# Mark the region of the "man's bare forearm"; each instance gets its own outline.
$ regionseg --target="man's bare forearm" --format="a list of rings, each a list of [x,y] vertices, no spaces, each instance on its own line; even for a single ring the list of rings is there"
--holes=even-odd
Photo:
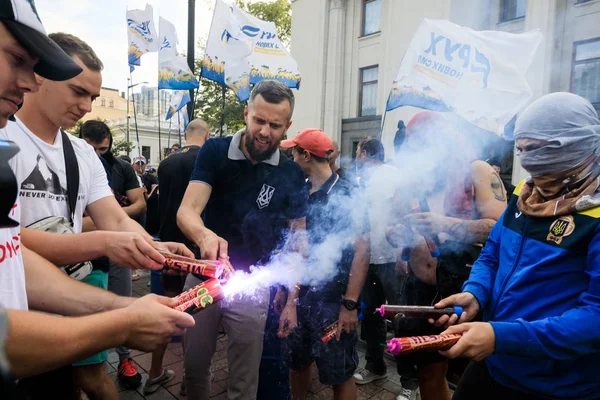
[[[137,217],[143,213],[147,210],[147,206],[145,201],[140,201],[135,203],[128,206],[122,208],[125,213],[131,218],[133,218]]]
[[[128,217],[121,219],[115,229],[110,229],[122,232],[131,232],[138,233],[144,237],[149,238],[147,239],[153,240],[152,236],[148,234],[144,228],[140,224],[134,220]]]
[[[206,228],[202,219],[198,213],[194,211],[194,209],[190,207],[185,207],[181,206],[177,214],[177,224],[186,237],[197,244],[207,228]]]
[[[454,218],[447,232],[451,236],[453,240],[464,243],[477,244],[484,244],[486,241],[496,221],[492,219],[466,220],[456,219]]]
[[[66,365],[103,350],[115,347],[125,342],[128,334],[128,319],[126,313],[120,310],[90,316],[75,318],[64,318],[31,311],[7,310],[8,318],[8,330],[6,344],[6,352],[13,374],[18,378],[34,375]]]
[[[64,315],[85,315],[125,307],[132,303],[135,299],[131,298],[118,296],[110,292],[78,281],[69,277],[49,262],[32,251],[22,246],[22,251],[26,282],[26,287],[28,302],[31,309]]]
[[[104,245],[107,233],[105,232],[89,232],[78,234],[67,234],[49,233],[34,229],[21,227],[21,240],[24,245],[52,263],[61,266],[74,264],[95,259],[104,255],[105,250]]]
[[[368,239],[361,237],[356,241],[354,258],[353,258],[347,289],[344,298],[349,300],[358,301],[361,292],[365,282],[368,273],[370,257],[369,247],[369,243]]]

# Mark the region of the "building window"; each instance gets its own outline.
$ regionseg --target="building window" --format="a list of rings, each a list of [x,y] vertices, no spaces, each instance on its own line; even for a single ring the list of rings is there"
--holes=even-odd
[[[362,35],[364,36],[379,32],[381,23],[381,6],[382,0],[363,0],[363,19],[362,23],[363,29]]]
[[[526,0],[501,0],[500,17],[500,22],[509,21],[525,17],[527,4]]]
[[[151,146],[142,146],[142,155],[146,158],[147,164],[147,165],[150,164]]]
[[[367,116],[376,115],[377,99],[378,68],[377,65],[360,69],[360,100],[360,107],[359,116]]]
[[[109,107],[112,107],[110,108],[114,107],[114,99],[109,99]]]
[[[101,105],[102,106],[104,107],[105,105],[105,98],[102,98],[100,99]]]
[[[572,71],[572,77],[571,90],[572,92],[585,98],[593,104],[596,109],[600,109],[600,38],[588,40],[574,43],[574,56]]]

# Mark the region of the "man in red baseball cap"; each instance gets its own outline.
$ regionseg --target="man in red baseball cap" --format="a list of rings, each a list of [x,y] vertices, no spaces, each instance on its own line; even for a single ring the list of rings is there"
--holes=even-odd
[[[309,193],[306,221],[309,250],[308,268],[318,270],[330,278],[317,285],[301,286],[298,299],[297,312],[298,326],[285,341],[289,351],[284,352],[291,373],[290,378],[292,398],[305,398],[311,373],[310,366],[316,360],[321,384],[332,386],[336,398],[356,398],[357,392],[353,376],[358,364],[356,349],[358,319],[359,297],[367,274],[369,262],[369,226],[366,211],[357,209],[365,203],[357,199],[353,185],[339,177],[330,167],[328,157],[333,151],[333,143],[325,133],[317,129],[305,129],[294,138],[280,142],[283,148],[291,148],[294,161],[299,164],[308,179]],[[324,329],[337,321],[336,338],[324,343],[317,338],[324,334]],[[328,251],[318,251],[324,248]]]
[[[297,146],[320,158],[325,158],[334,151],[333,143],[329,137],[321,130],[314,128],[309,128],[301,131],[292,139],[283,140],[279,145],[283,148],[293,148]]]

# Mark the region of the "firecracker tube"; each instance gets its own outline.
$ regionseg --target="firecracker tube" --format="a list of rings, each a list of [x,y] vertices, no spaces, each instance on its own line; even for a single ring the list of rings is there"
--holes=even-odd
[[[224,298],[222,288],[218,280],[214,278],[211,278],[199,285],[198,285],[176,297],[177,305],[173,308],[176,310],[188,313],[193,314],[208,307],[214,303]]]
[[[322,343],[327,343],[336,336],[337,332],[338,324],[339,320],[330,325],[325,328],[325,332],[324,334],[321,338]],[[366,305],[362,302],[361,301],[359,308],[360,311],[357,316],[359,321],[362,321],[364,317],[362,313],[362,309],[363,311]]]
[[[436,319],[444,315],[450,316],[457,313],[459,319],[463,312],[463,308],[460,306],[455,306],[441,309],[430,306],[412,306],[390,305],[384,304],[375,310],[379,311],[382,317],[391,318],[398,316],[409,318],[431,318]]]
[[[165,262],[164,264],[166,268],[193,273],[212,278],[221,278],[227,265],[221,261],[203,260],[199,260],[166,252],[160,252],[165,258]]]
[[[440,256],[440,252],[438,248],[437,239],[437,234],[432,237],[423,237],[430,252],[431,257],[435,258]],[[424,198],[418,201],[414,200],[411,209],[411,213],[423,213],[430,212],[429,204],[428,206],[427,202]],[[406,262],[410,260],[410,251],[409,247],[402,250],[401,260]]]
[[[337,333],[338,323],[338,321],[337,321],[325,328],[325,333],[321,338],[322,343],[327,343],[335,337]]]
[[[450,334],[446,335],[441,335],[419,336],[394,338],[387,343],[388,351],[393,355],[398,355],[410,353],[418,351],[432,351],[447,350],[450,348],[460,339],[461,335],[455,334]]]

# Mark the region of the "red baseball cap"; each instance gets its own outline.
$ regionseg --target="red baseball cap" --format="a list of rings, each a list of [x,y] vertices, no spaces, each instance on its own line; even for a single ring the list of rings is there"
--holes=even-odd
[[[308,128],[298,133],[294,138],[281,141],[280,146],[284,148],[290,148],[298,146],[312,154],[319,157],[325,158],[329,153],[333,151],[333,144],[330,138],[321,130],[314,128]]]

